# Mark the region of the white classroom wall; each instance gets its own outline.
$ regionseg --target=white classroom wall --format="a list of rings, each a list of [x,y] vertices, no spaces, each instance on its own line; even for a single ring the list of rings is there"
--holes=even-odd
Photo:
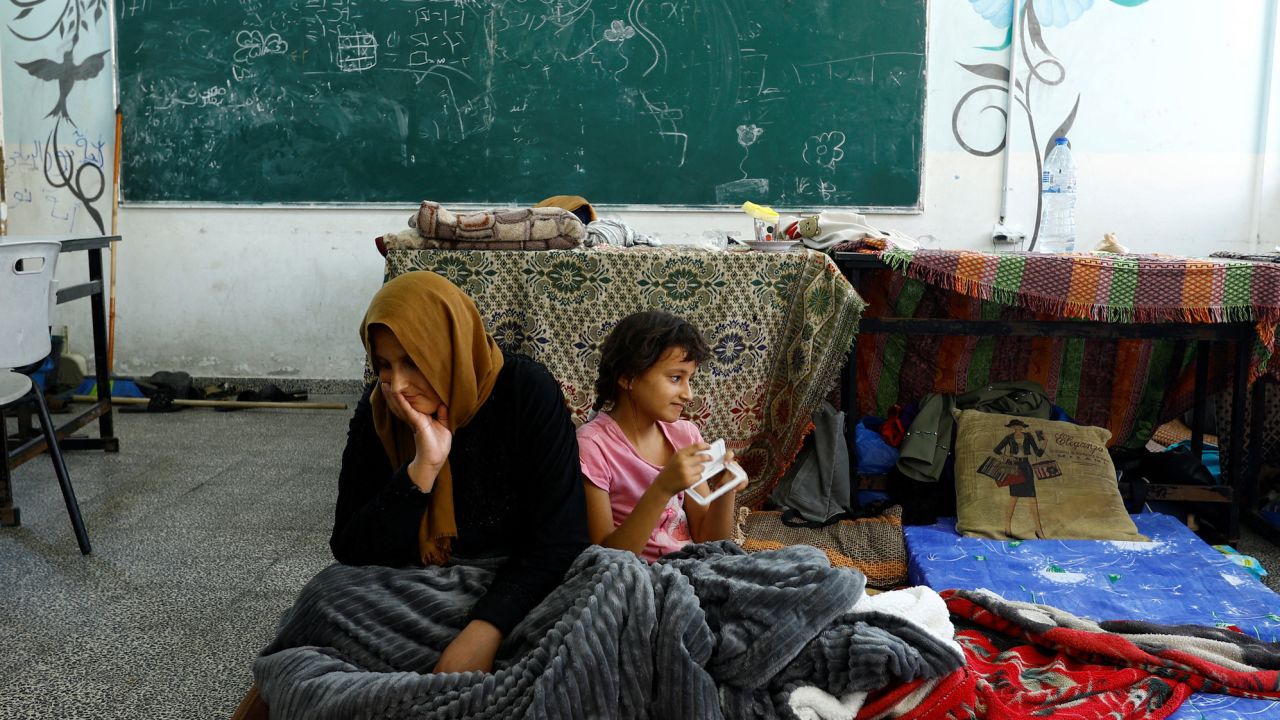
[[[1090,246],[1108,231],[1134,251],[1203,256],[1215,250],[1273,250],[1280,241],[1280,100],[1279,79],[1267,69],[1274,62],[1275,0],[1155,0],[1133,7],[1095,0],[1064,27],[1044,27],[1044,41],[1067,71],[1057,87],[1033,86],[1031,101],[1041,146],[1080,96],[1080,108],[1070,135],[1080,169],[1080,243]],[[355,329],[367,301],[382,280],[382,259],[373,247],[373,236],[402,227],[413,209],[180,207],[124,206],[120,218],[116,370],[126,374],[181,369],[200,376],[357,378],[363,361]],[[926,247],[987,248],[1000,211],[1003,158],[966,153],[955,134],[975,149],[995,147],[1005,131],[1000,112],[978,108],[1004,102],[1003,92],[972,99],[952,120],[960,98],[982,80],[958,64],[1007,64],[1008,52],[981,49],[1001,44],[1005,31],[978,15],[971,0],[930,0],[924,194],[922,213],[873,216],[872,223],[930,237]],[[692,242],[723,232],[746,236],[750,224],[736,212],[603,211],[671,243]],[[1027,114],[1014,109],[1008,223],[1031,232],[1037,187]],[[70,328],[72,350],[92,354],[84,304],[61,307],[59,321]],[[0,45],[5,61],[5,140],[10,149],[15,141],[9,38]],[[11,209],[10,233],[50,232],[47,219]],[[82,212],[78,225],[57,231],[89,232]],[[6,174],[12,196],[16,177],[11,163]],[[1088,6],[1087,0],[1070,0],[1059,5]]]

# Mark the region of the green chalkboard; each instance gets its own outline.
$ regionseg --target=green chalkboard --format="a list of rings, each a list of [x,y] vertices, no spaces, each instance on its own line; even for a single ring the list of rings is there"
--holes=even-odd
[[[119,0],[117,7],[121,96],[124,119],[122,188],[127,201],[358,202],[531,203],[553,194],[581,194],[598,204],[725,205],[749,199],[779,206],[917,207],[920,202],[927,0]]]

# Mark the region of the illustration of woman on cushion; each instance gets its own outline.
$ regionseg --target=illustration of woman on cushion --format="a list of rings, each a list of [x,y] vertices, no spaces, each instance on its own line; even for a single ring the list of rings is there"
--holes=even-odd
[[[1010,495],[1005,516],[1005,534],[1012,537],[1012,521],[1019,498],[1029,499],[1031,513],[1035,524],[1036,538],[1045,537],[1039,512],[1034,473],[1031,466],[1030,459],[1033,455],[1038,458],[1044,456],[1044,450],[1038,445],[1034,436],[1026,431],[1029,426],[1019,419],[1013,418],[1005,425],[1011,430],[992,451],[997,455],[1003,455],[1016,461],[1017,476],[1013,478],[1007,477],[1001,484],[1006,484]]]

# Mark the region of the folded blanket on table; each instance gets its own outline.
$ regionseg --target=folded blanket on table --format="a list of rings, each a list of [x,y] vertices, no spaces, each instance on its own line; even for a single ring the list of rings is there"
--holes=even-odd
[[[330,566],[310,582],[281,621],[277,638],[255,662],[254,675],[273,718],[472,717],[513,718],[756,718],[793,717],[787,698],[798,687],[816,687],[834,696],[869,691],[904,682],[948,675],[962,663],[955,649],[923,627],[888,614],[850,611],[862,596],[864,579],[854,571],[831,568],[820,551],[807,546],[747,555],[730,542],[694,546],[650,566],[630,553],[592,547],[576,561],[561,585],[505,638],[493,673],[429,674],[443,649],[465,623],[468,609],[483,593],[491,571],[471,566],[423,569]]]
[[[560,207],[540,207],[505,210],[480,211],[467,214],[454,213],[432,201],[422,201],[418,212],[409,218],[409,229],[385,234],[375,241],[384,257],[388,250],[403,249],[474,250],[535,250],[572,249],[580,246],[586,237],[586,229],[581,220],[568,210]]]
[[[920,718],[1137,718],[1154,720],[1170,716],[1193,692],[1204,692],[1256,698],[1280,698],[1280,645],[1268,643],[1229,629],[1188,625],[1161,625],[1140,621],[1094,622],[1048,606],[1006,600],[988,591],[949,590],[942,592],[969,665],[942,681],[914,681],[873,698],[860,708],[859,718],[890,710]]]
[[[609,245],[621,247],[646,246],[658,246],[662,245],[661,241],[654,237],[637,231],[631,226],[620,221],[607,219],[600,219],[588,224],[586,230],[587,236],[584,242],[585,247],[594,247],[600,245]]]
[[[1253,253],[1226,251],[1217,251],[1210,254],[1210,257],[1246,260],[1257,262],[1280,262],[1280,252],[1271,252]]]

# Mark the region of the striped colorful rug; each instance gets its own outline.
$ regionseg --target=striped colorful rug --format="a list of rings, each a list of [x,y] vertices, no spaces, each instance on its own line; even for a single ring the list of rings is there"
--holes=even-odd
[[[1226,258],[1196,259],[1162,255],[1002,253],[944,250],[908,250],[890,245],[877,254],[891,268],[913,278],[978,299],[1019,307],[1060,318],[1075,318],[1117,323],[1187,322],[1193,323],[1256,322],[1258,339],[1251,368],[1251,379],[1266,371],[1276,343],[1275,331],[1280,319],[1280,266]]]
[[[870,273],[859,292],[869,304],[866,316],[1008,320],[1079,318],[1117,322],[1254,322],[1258,328],[1252,363],[1253,377],[1270,369],[1274,374],[1275,328],[1280,316],[1280,267],[1229,260],[1194,260],[1161,256],[1113,256],[1010,254],[930,250],[910,251],[891,247],[871,249],[898,273]],[[883,415],[893,403],[913,401],[930,392],[959,392],[999,380],[1035,379],[1077,421],[1111,429],[1114,443],[1142,447],[1158,425],[1188,410],[1192,405],[1194,344],[1184,341],[1008,337],[874,336],[859,338],[859,407]],[[1231,352],[1213,352],[1210,363],[1210,393],[1224,388],[1230,377]]]

